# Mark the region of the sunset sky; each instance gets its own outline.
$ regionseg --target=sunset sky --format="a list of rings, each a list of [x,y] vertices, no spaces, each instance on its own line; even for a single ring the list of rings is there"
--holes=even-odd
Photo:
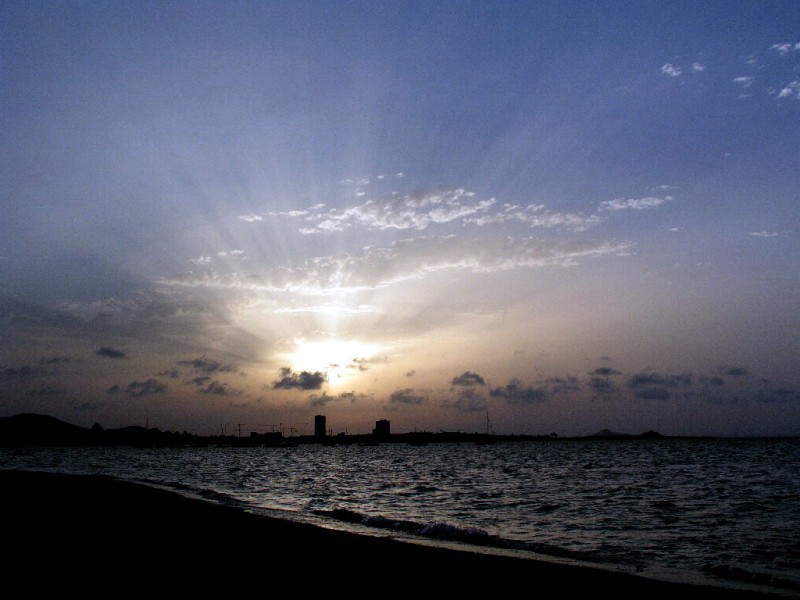
[[[0,15],[0,416],[36,411],[86,426],[142,425],[204,434],[283,427],[310,434],[315,414],[325,414],[332,432],[368,433],[377,419],[390,419],[393,431],[486,430],[487,414],[495,432],[583,435],[605,428],[632,433],[743,435],[800,434],[800,8],[793,2],[6,2]]]

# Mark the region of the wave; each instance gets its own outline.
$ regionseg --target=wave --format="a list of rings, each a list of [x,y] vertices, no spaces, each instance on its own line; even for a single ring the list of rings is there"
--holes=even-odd
[[[800,583],[792,580],[775,576],[770,574],[754,572],[738,567],[725,564],[707,564],[703,566],[703,571],[718,578],[725,580],[739,582],[755,584],[788,590],[800,590]]]

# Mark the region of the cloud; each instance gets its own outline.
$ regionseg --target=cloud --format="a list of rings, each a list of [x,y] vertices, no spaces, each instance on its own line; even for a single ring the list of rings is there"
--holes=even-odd
[[[610,399],[613,394],[616,394],[619,390],[618,386],[607,376],[600,375],[591,376],[588,385],[593,392],[593,399],[601,399],[606,400]]]
[[[735,377],[739,377],[744,376],[749,374],[747,370],[740,367],[736,367],[724,366],[719,368],[719,371],[726,375]]]
[[[326,374],[319,371],[314,372],[304,371],[295,374],[290,367],[282,367],[280,370],[280,379],[272,382],[272,389],[287,389],[316,390],[320,389],[327,380]]]
[[[110,358],[118,359],[127,358],[126,354],[123,352],[107,346],[103,346],[94,353],[100,356],[104,356]]]
[[[800,42],[794,44],[790,43],[773,44],[769,49],[777,51],[780,55],[784,55],[792,51],[800,50]]]
[[[160,279],[161,283],[174,286],[203,287],[210,289],[233,289],[275,293],[326,296],[358,293],[405,283],[410,280],[420,280],[439,273],[465,271],[476,273],[486,273],[553,266],[571,267],[584,259],[610,255],[627,255],[633,245],[622,242],[608,242],[581,239],[561,241],[528,237],[511,237],[483,240],[479,243],[450,235],[446,236],[425,236],[400,240],[383,247],[366,246],[357,255],[323,256],[308,260],[300,267],[275,269],[265,274],[243,277],[236,273],[221,275],[217,273],[183,273]]]
[[[215,360],[210,359],[203,355],[201,357],[189,360],[178,361],[178,365],[191,367],[196,372],[210,374],[208,373],[221,372],[236,372],[238,368],[231,364],[224,365]]]
[[[540,388],[528,387],[524,386],[520,380],[514,378],[504,387],[499,387],[492,390],[489,395],[506,400],[509,404],[516,405],[530,405],[543,403],[549,399],[546,390]]]
[[[659,206],[668,201],[672,200],[672,196],[665,196],[664,198],[656,197],[648,197],[637,199],[618,199],[602,202],[599,206],[598,211],[615,211],[628,209],[639,210],[645,210]]]
[[[441,406],[448,408],[453,408],[465,412],[481,412],[486,410],[487,406],[485,398],[481,395],[477,393],[475,389],[469,388],[460,390],[457,400],[447,400]]]
[[[359,400],[365,400],[370,398],[368,394],[357,393],[353,391],[343,392],[335,396],[331,396],[324,392],[320,395],[311,395],[309,401],[312,406],[321,407],[333,402],[337,402],[348,401],[352,404]]]
[[[676,77],[681,76],[682,72],[681,68],[670,63],[665,63],[661,68],[661,73],[667,76],[672,77]]]
[[[51,372],[39,366],[33,365],[26,365],[19,367],[9,367],[0,371],[0,378],[5,381],[27,379],[51,374]]]
[[[744,88],[748,88],[752,86],[754,78],[750,76],[740,76],[733,79],[733,82],[739,84]]]
[[[137,398],[153,394],[161,394],[166,393],[168,389],[167,385],[164,384],[155,379],[151,378],[143,382],[133,381],[126,386],[125,391],[128,395]],[[115,385],[112,389],[117,388]]]
[[[705,71],[706,69],[705,65],[704,65],[699,62],[694,62],[692,66],[692,71],[696,73]]]
[[[719,377],[713,377],[703,376],[698,379],[700,383],[706,386],[716,387],[720,387],[725,385],[725,380]]]
[[[761,238],[765,238],[778,237],[780,234],[776,232],[758,231],[760,232],[749,232],[748,235],[755,237]]]
[[[464,387],[481,386],[486,385],[484,378],[478,374],[470,371],[466,371],[460,375],[453,378],[451,384],[455,386],[466,386]]]
[[[46,365],[63,364],[72,362],[72,358],[68,356],[54,356],[49,358],[43,358],[39,360],[39,364]]]
[[[670,393],[667,389],[659,387],[646,387],[648,388],[636,389],[634,393],[635,397],[642,399],[655,400],[665,400],[670,398]]]
[[[800,80],[794,80],[786,86],[782,88],[777,97],[783,99],[788,98],[794,98],[800,100]]]
[[[43,385],[37,388],[25,390],[25,396],[62,396],[66,394],[66,390],[55,386],[49,385]]]
[[[197,376],[199,377],[194,377],[190,382],[186,382],[199,386],[207,385],[206,384],[209,380],[210,382],[211,377],[209,376]]]
[[[204,394],[219,395],[239,395],[239,393],[231,389],[227,383],[221,382],[214,380],[209,383],[205,388],[200,391]]]
[[[595,215],[588,216],[577,213],[564,213],[545,210],[543,205],[529,205],[524,208],[518,205],[504,204],[499,211],[489,214],[484,214],[479,217],[464,218],[464,223],[474,224],[482,227],[494,224],[516,221],[526,224],[533,228],[564,228],[576,231],[583,231],[603,221],[602,217]]]
[[[607,367],[599,367],[589,373],[590,375],[597,376],[605,377],[623,375],[620,371]]]
[[[196,266],[202,266],[211,264],[211,260],[212,260],[210,256],[200,256],[200,257],[189,259],[189,261]]]
[[[262,219],[264,218],[260,215],[256,214],[252,214],[248,215],[241,215],[237,218],[246,222],[256,222],[264,220]]]
[[[691,384],[692,378],[690,374],[681,374],[663,375],[659,373],[646,371],[633,375],[628,382],[628,386],[632,388],[638,388],[654,386],[675,387],[680,385],[687,386]]]
[[[475,202],[471,201],[474,194],[462,188],[444,188],[415,191],[409,194],[388,196],[377,200],[371,199],[360,205],[340,209],[336,208],[310,216],[306,219],[317,222],[300,230],[305,234],[338,232],[353,227],[382,230],[394,229],[401,230],[423,230],[434,224],[443,224],[460,220],[472,215],[484,212],[490,208],[495,202],[494,198]]]
[[[407,371],[405,374],[406,377],[413,377],[416,373],[416,371],[412,369],[412,370]]]
[[[755,393],[755,400],[762,403],[767,403],[771,404],[775,403],[798,402],[800,401],[800,390],[787,387],[769,387],[760,389]]]
[[[426,402],[427,398],[417,393],[411,388],[406,388],[393,392],[390,396],[390,402],[396,404],[416,405],[420,405]]]
[[[176,379],[180,376],[176,368],[171,368],[164,371],[157,373],[157,375],[174,379]]]
[[[576,392],[580,390],[580,386],[578,378],[575,376],[567,376],[566,378],[556,377],[543,380],[538,383],[548,386],[550,394],[560,394]]]

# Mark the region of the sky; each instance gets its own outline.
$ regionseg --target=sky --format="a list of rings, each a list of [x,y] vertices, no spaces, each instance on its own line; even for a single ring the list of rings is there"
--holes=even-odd
[[[0,4],[0,416],[42,412],[85,427],[139,425],[204,434],[275,430],[311,434],[314,414],[325,414],[332,433],[368,433],[379,419],[390,419],[393,433],[413,430],[582,435],[605,429],[678,435],[800,435],[800,13],[797,2],[445,2],[31,2]]]

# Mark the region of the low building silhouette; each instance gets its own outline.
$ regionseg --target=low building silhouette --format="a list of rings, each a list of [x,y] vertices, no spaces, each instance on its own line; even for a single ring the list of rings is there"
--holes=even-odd
[[[320,437],[325,437],[327,432],[326,429],[326,417],[323,415],[316,415],[314,418],[314,436],[319,438]]]
[[[390,433],[390,420],[379,420],[375,422],[375,427],[373,430],[373,435],[377,437],[389,437]]]

